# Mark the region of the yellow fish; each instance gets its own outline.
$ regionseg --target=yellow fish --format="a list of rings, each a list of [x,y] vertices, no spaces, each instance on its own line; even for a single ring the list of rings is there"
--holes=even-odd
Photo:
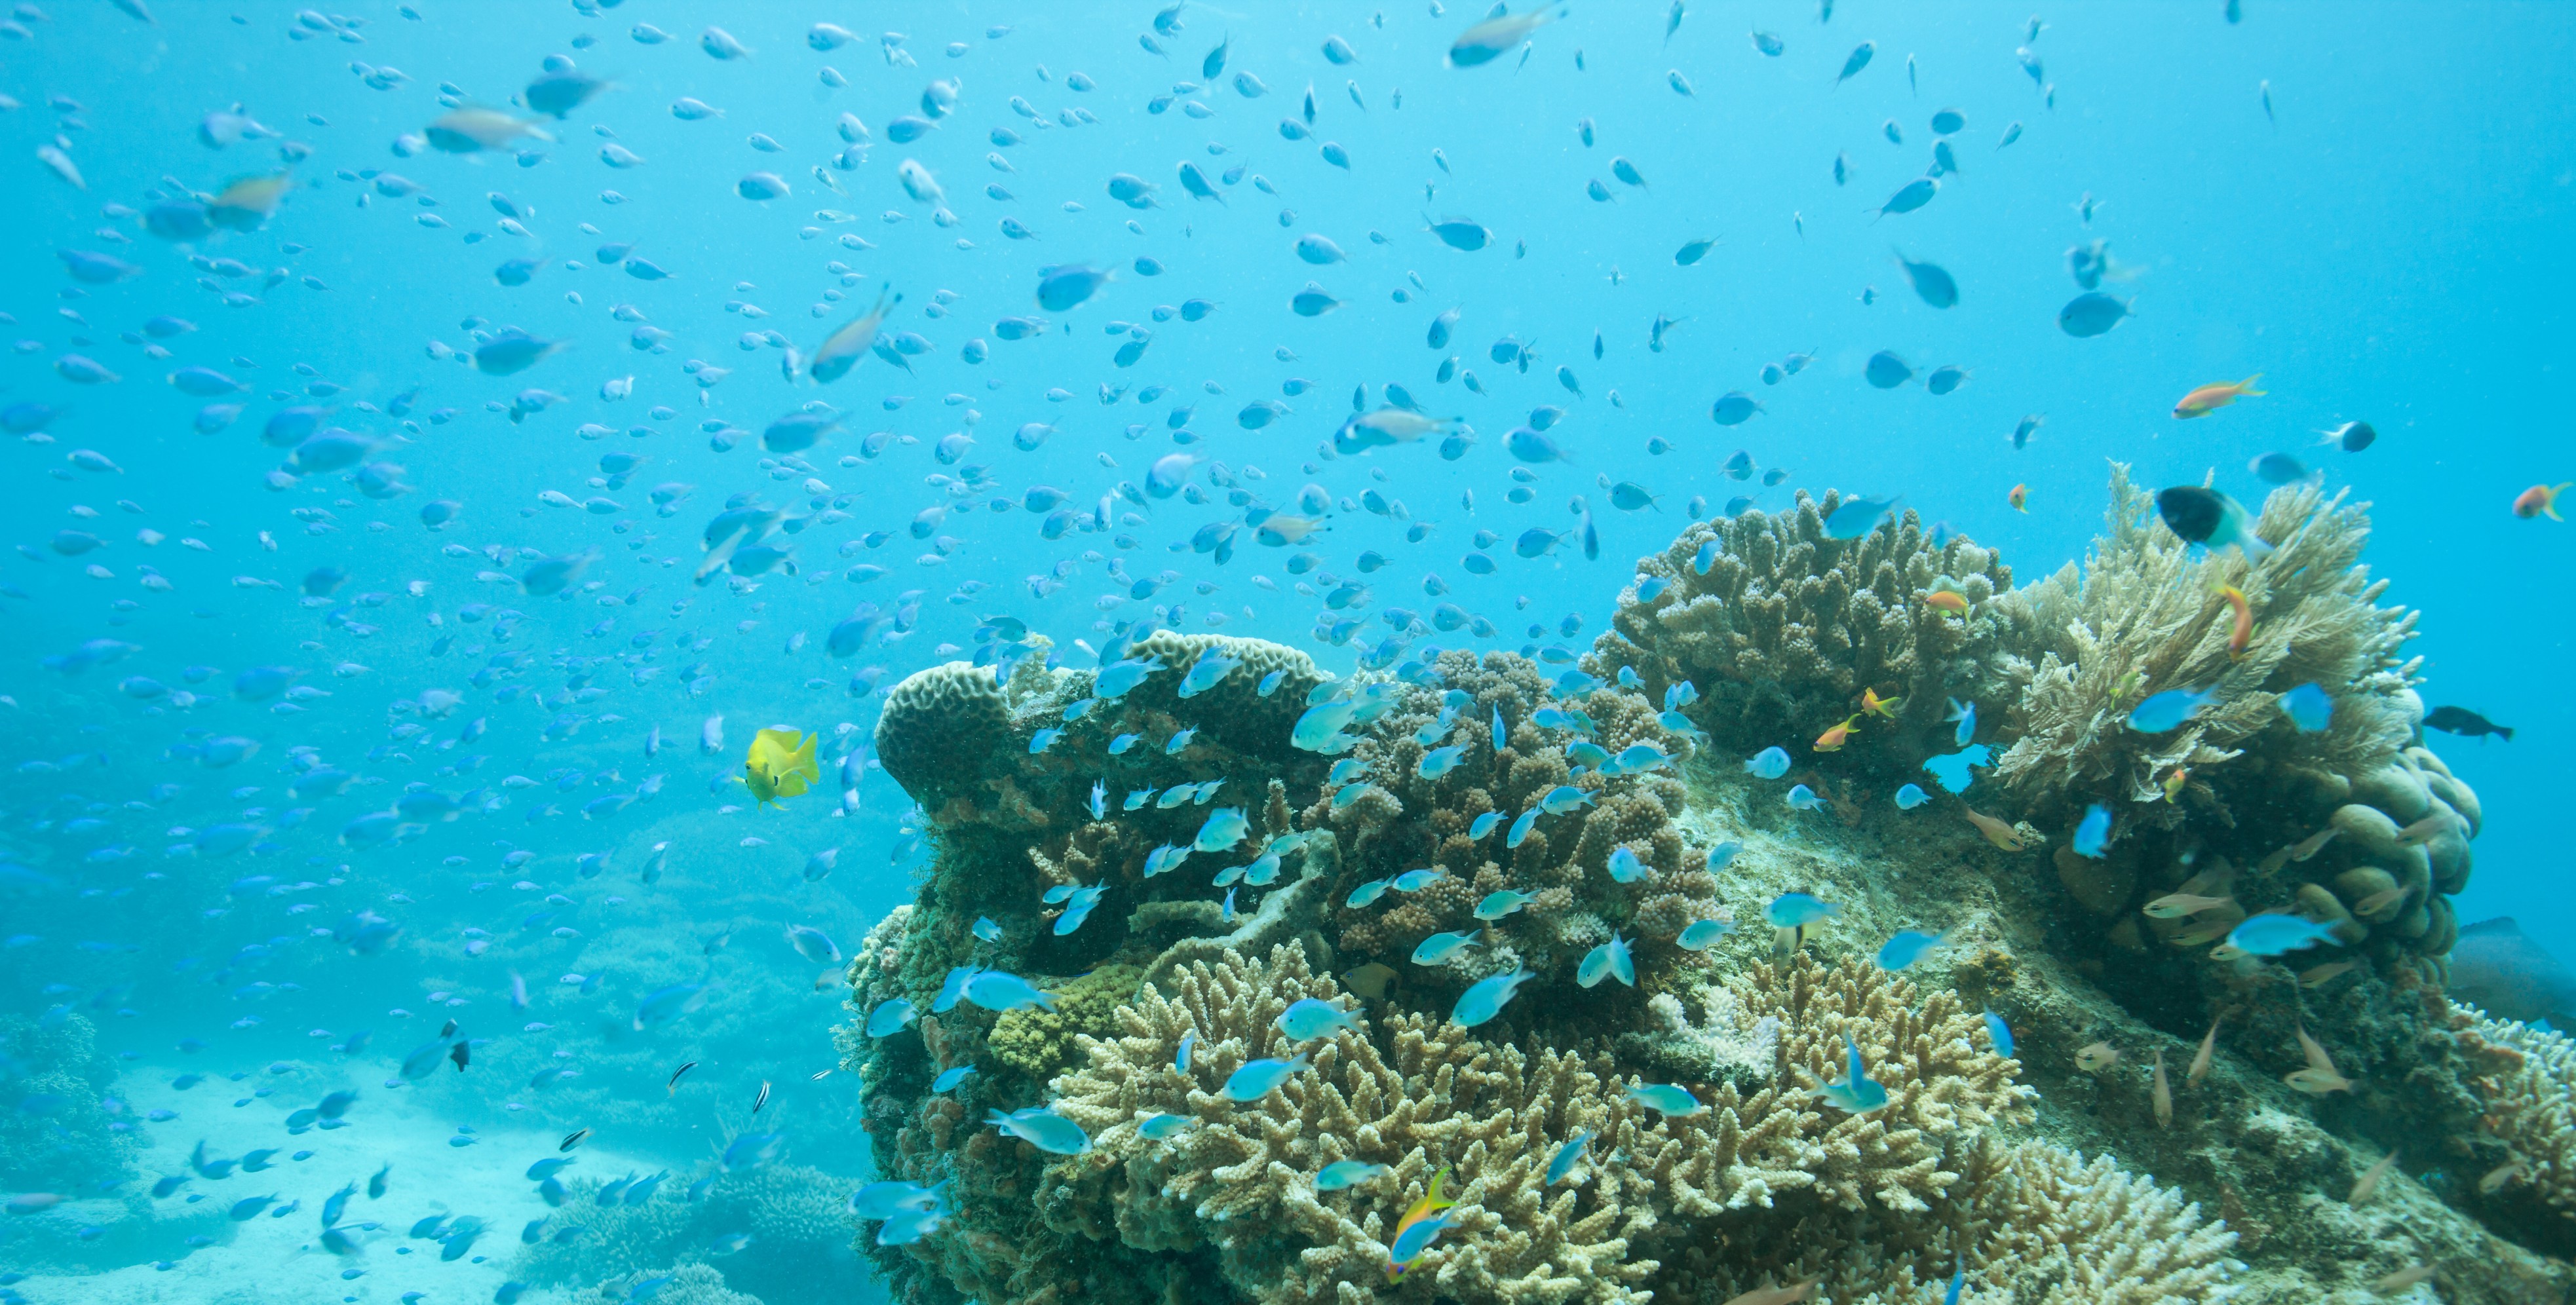
[[[745,763],[744,781],[763,806],[787,797],[803,795],[821,777],[816,755],[819,734],[802,734],[794,729],[760,729],[750,745]]]
[[[1892,719],[1896,718],[1896,709],[1901,703],[1902,699],[1881,699],[1876,694],[1874,688],[1865,688],[1863,702],[1863,715],[1876,714]]]
[[[2267,392],[2252,388],[2262,375],[2258,373],[2241,381],[2215,383],[2195,388],[2177,403],[2172,415],[2177,419],[2187,420],[2203,416],[2219,408],[2232,405],[2239,397],[2263,397]]]
[[[207,203],[208,220],[215,225],[235,230],[256,230],[274,213],[293,184],[290,173],[280,173],[245,177],[230,182]]]

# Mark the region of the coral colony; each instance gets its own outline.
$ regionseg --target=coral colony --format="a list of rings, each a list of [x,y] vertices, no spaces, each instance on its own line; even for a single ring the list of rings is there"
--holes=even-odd
[[[1438,651],[1338,681],[1276,644],[1170,633],[1070,653],[1021,628],[986,628],[976,658],[917,674],[890,695],[877,745],[937,850],[916,902],[884,920],[852,958],[848,1065],[862,1074],[879,1165],[919,1201],[862,1237],[904,1301],[1866,1301],[2318,1299],[2342,1260],[2371,1283],[2561,1281],[2564,1270],[2480,1227],[2550,1250],[2576,1249],[2576,1196],[2566,1170],[2576,1053],[2561,1036],[2477,1016],[2440,996],[2480,806],[2419,741],[2409,614],[2358,566],[2367,518],[2307,483],[2274,492],[2248,546],[2213,550],[2177,537],[2115,466],[2109,527],[2086,565],[2019,589],[1996,555],[1888,505],[1827,498],[1692,526],[1638,572],[1589,654]]]

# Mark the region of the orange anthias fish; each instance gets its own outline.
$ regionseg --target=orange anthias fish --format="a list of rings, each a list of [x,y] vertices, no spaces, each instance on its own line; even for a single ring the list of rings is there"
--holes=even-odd
[[[2515,498],[2512,505],[2513,515],[2526,520],[2544,514],[2553,520],[2564,521],[2555,507],[2555,499],[2570,488],[2576,488],[2576,481],[2553,486],[2533,485]]]
[[[2162,780],[2163,799],[2169,803],[2174,802],[2190,778],[2189,768],[2178,766]]]
[[[1838,751],[1846,744],[1852,731],[1863,717],[1863,713],[1858,713],[1824,732],[1814,742],[1813,746],[1816,751],[1825,752]]]
[[[1874,688],[1864,688],[1863,714],[1876,714],[1891,719],[1895,718],[1895,709],[1901,704],[1902,698],[1881,699],[1875,693]]]
[[[2224,599],[2233,610],[2233,628],[2226,647],[2231,660],[2242,660],[2249,646],[2254,623],[2249,601],[2240,589],[2223,584],[2215,587],[2215,594]]]
[[[1951,588],[1938,588],[1924,595],[1923,600],[1927,606],[1953,616],[1964,617],[1971,611],[1971,603],[1963,593]]]
[[[2216,383],[2199,387],[2186,394],[2173,410],[2175,419],[2189,419],[2203,416],[2219,408],[2232,405],[2240,397],[2260,397],[2268,393],[2251,388],[2262,376],[2258,372],[2242,381]]]
[[[2007,494],[2008,503],[2015,511],[2027,512],[2025,505],[2028,491],[2026,484],[2016,484]]]

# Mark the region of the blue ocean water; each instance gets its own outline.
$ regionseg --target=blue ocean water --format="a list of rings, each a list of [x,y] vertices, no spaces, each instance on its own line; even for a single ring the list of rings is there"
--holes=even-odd
[[[196,1298],[278,1280],[311,1299],[485,1298],[513,1272],[514,1230],[590,1257],[552,1289],[670,1268],[674,1245],[541,1195],[528,1163],[566,1153],[590,1179],[670,1171],[656,1202],[711,1176],[693,1247],[739,1231],[715,1203],[801,1165],[830,1206],[871,1175],[852,1076],[831,1070],[840,994],[803,925],[841,955],[914,888],[903,792],[876,771],[761,809],[735,779],[754,730],[788,724],[862,755],[883,690],[1012,616],[1071,652],[1147,622],[1297,643],[1338,673],[1444,600],[1490,624],[1409,644],[1583,646],[1642,555],[1740,494],[1775,509],[1799,489],[1885,496],[2001,550],[2025,583],[2078,556],[2100,525],[2108,467],[2260,497],[2254,460],[2280,452],[2375,507],[2370,565],[2421,618],[2424,695],[2514,727],[2513,741],[2431,737],[2486,806],[2464,920],[2507,914],[2566,956],[2576,909],[2553,875],[2572,712],[2553,675],[2576,617],[2551,597],[2570,527],[2510,510],[2522,490],[2570,475],[2555,444],[2571,182],[2570,13],[2557,5],[2091,5],[1888,4],[1578,5],[1483,67],[1444,66],[1471,6],[1251,5],[1127,5],[928,5],[858,17],[779,5],[418,3],[337,9],[45,0],[0,26],[9,457],[0,929],[0,1186],[67,1202],[0,1226],[0,1262],[29,1300]],[[844,1228],[797,1243],[776,1229],[711,1262],[766,1299],[867,1298]],[[788,509],[792,563],[694,582],[708,523],[737,498]],[[1398,388],[1473,432],[1331,457],[1336,429]],[[277,173],[292,181],[272,212],[172,241],[144,216]],[[2129,318],[2096,339],[2062,332],[2072,251],[2102,242]],[[820,385],[802,367],[889,288],[889,350]],[[1284,509],[1314,483],[1329,527],[1300,549],[1257,544],[1247,505]],[[330,469],[277,414],[302,406],[366,440],[357,466]],[[560,120],[518,104],[549,61],[606,83]],[[762,447],[773,420],[824,402],[839,428],[790,462]],[[451,153],[424,133],[477,109],[522,120],[497,147]],[[2188,390],[2259,374],[2264,394],[2186,423],[2169,412]],[[1337,611],[1285,564],[1301,550],[1371,591]],[[472,361],[511,328],[562,347],[512,375]],[[1077,307],[1038,304],[1045,268],[1110,272]],[[1559,461],[1515,459],[1506,436],[1545,406]],[[1916,211],[1879,211],[1930,168],[1939,141],[1956,163]],[[350,1240],[327,1247],[316,1212],[354,1180]],[[1899,255],[1953,276],[1955,307],[1918,295]],[[560,593],[521,579],[561,558],[589,559]],[[1863,379],[1880,350],[1918,373],[1890,390]],[[2360,453],[2318,442],[2352,419],[2379,432]],[[1490,233],[1470,252],[1426,230],[1456,219]],[[211,1177],[217,1161],[274,1148],[267,1170]],[[1739,426],[1710,419],[1732,390],[1762,405]],[[853,612],[873,617],[852,656],[829,646]],[[1228,521],[1239,531],[1222,558],[1188,541]],[[293,1114],[354,1088],[340,1118]],[[1516,557],[1529,529],[1575,533]],[[1337,306],[1291,308],[1311,281]]]

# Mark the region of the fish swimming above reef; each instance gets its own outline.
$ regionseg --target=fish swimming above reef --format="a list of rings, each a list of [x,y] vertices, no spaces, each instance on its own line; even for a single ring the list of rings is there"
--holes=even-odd
[[[2477,712],[2466,708],[2446,705],[2435,707],[2426,714],[2422,722],[2425,727],[2483,740],[2484,736],[2493,735],[2511,743],[2514,732],[2513,728],[2496,724]]]
[[[810,785],[820,780],[820,769],[815,755],[819,734],[804,734],[792,728],[769,728],[758,731],[749,747],[744,766],[744,781],[762,805],[776,804],[781,798],[799,796],[807,792]]]

